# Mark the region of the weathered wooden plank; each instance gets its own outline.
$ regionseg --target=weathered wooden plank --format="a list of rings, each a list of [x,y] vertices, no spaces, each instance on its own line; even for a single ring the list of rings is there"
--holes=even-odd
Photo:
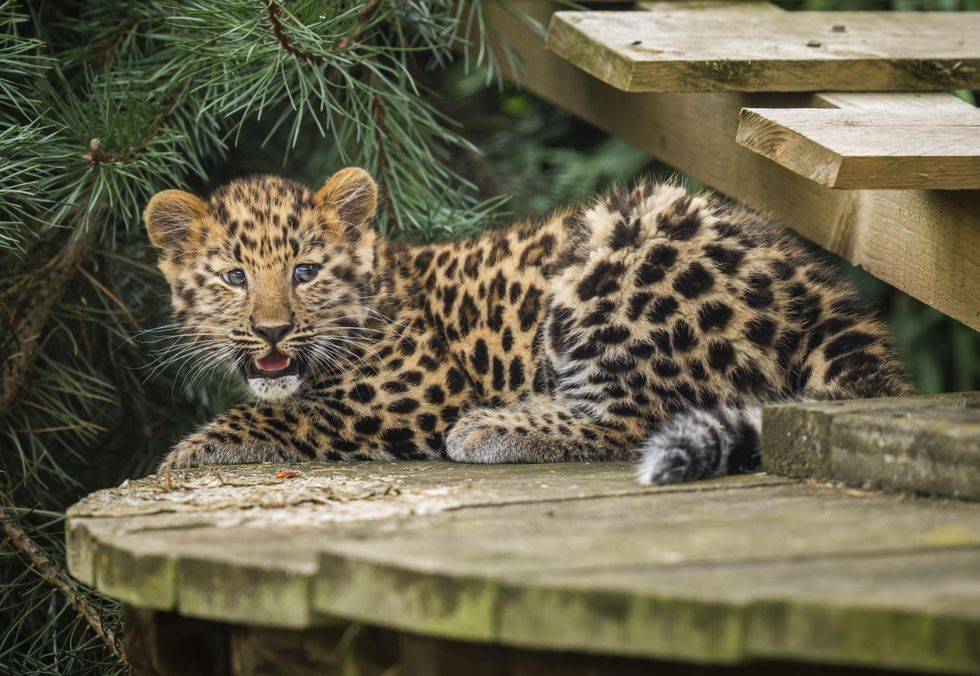
[[[771,12],[719,10],[707,8],[657,12],[654,16],[643,12],[557,12],[551,20],[548,37],[549,48],[573,64],[621,90],[636,92],[772,91],[777,92],[834,90],[855,91],[937,91],[980,86],[980,47],[974,37],[980,33],[980,17],[977,13],[849,12]]]
[[[727,483],[706,482],[659,488],[637,486],[631,465],[620,463],[496,467],[491,473],[485,467],[441,462],[305,464],[294,467],[300,477],[286,480],[274,478],[279,465],[265,464],[174,472],[169,481],[156,474],[92,494],[69,509],[67,534],[70,572],[79,579],[129,604],[160,610],[176,610],[188,616],[249,623],[256,617],[273,626],[302,627],[318,622],[310,603],[310,582],[317,567],[321,544],[360,524],[397,520],[421,515],[503,505],[563,504],[583,500],[660,492],[698,493],[785,484],[789,480],[762,476],[735,477]],[[257,590],[246,597],[240,593],[245,588]]]
[[[91,584],[108,595],[141,607],[164,610],[175,608],[177,601],[177,565],[166,538],[144,537],[125,537],[121,539],[101,537],[99,531],[105,529],[84,528],[82,538],[69,537],[69,547],[76,547],[83,537],[87,542],[93,564]]]
[[[629,465],[468,466],[437,463],[295,464],[300,477],[275,483],[273,465],[192,469],[165,480],[151,477],[91,496],[68,514],[68,533],[72,561],[91,562],[90,578],[99,589],[140,607],[176,611],[182,616],[295,629],[321,626],[333,616],[426,635],[546,649],[572,649],[643,657],[729,663],[764,657],[812,659],[953,671],[976,667],[977,654],[966,655],[961,646],[980,632],[980,504],[911,500],[757,477],[735,477],[686,487],[622,491],[634,481]],[[398,489],[358,492],[351,479],[370,482]],[[497,481],[506,487],[500,505],[491,499]],[[885,659],[880,655],[895,642],[902,645]],[[928,560],[935,577],[921,573]],[[317,493],[334,499],[310,502]]]
[[[787,572],[803,562],[824,562],[821,575],[837,569],[836,585],[848,592],[833,599],[832,611],[818,603],[803,615],[817,625],[836,613],[842,626],[865,622],[865,607],[904,589],[883,590],[880,578],[851,574],[867,561],[905,551],[932,550],[937,559],[968,546],[980,551],[966,533],[980,525],[980,506],[966,505],[959,516],[951,507],[925,503],[903,503],[870,495],[856,497],[811,485],[752,489],[741,495],[712,492],[710,501],[640,496],[574,503],[548,517],[511,508],[455,514],[449,523],[438,517],[424,522],[401,524],[398,531],[332,541],[326,550],[316,588],[316,607],[326,612],[426,634],[472,640],[496,640],[516,645],[701,661],[731,662],[749,658],[744,635],[756,582],[744,572],[758,566],[797,579],[799,590],[787,584],[775,598],[762,588],[757,597],[795,607],[812,601],[807,573]],[[898,625],[915,603],[883,609],[875,626],[893,641],[896,629],[886,626],[892,617]],[[920,578],[924,586],[917,598],[934,612],[951,610],[940,602],[947,588],[929,597],[927,578]],[[965,591],[976,587],[980,577],[961,572],[948,583]],[[935,507],[934,524],[922,530],[912,521]],[[956,629],[961,633],[977,635],[971,614]],[[637,583],[609,589],[606,582],[627,578]],[[891,574],[899,575],[904,562],[896,560]],[[699,587],[696,580],[705,575],[709,584]],[[959,610],[974,608],[964,600]],[[902,584],[913,585],[912,573]]]
[[[311,623],[309,580],[317,567],[317,550],[303,539],[311,536],[310,529],[270,527],[267,532],[236,525],[232,508],[208,513],[206,509],[199,513],[137,515],[128,519],[77,518],[68,529],[69,550],[75,555],[80,550],[94,562],[89,577],[82,576],[76,568],[70,567],[72,574],[113,597],[138,607],[159,610],[176,610],[188,616],[250,623],[259,615],[265,624],[288,627],[306,626]],[[216,548],[223,551],[219,558],[211,556]],[[242,596],[242,588],[251,590],[249,595]]]
[[[980,667],[976,647],[980,642],[980,587],[976,570],[980,569],[980,551],[971,551],[753,563],[737,566],[678,567],[670,569],[603,570],[589,575],[546,573],[503,588],[500,615],[501,640],[518,645],[536,641],[543,634],[556,638],[555,649],[571,649],[580,644],[619,654],[673,655],[680,660],[732,662],[769,658],[920,671],[975,673]],[[555,617],[563,618],[556,629]]]
[[[236,467],[212,466],[202,470],[173,472],[169,480],[159,475],[128,481],[119,487],[93,493],[69,508],[67,518],[161,515],[173,520],[185,513],[189,521],[175,520],[170,527],[191,528],[197,513],[225,514],[228,525],[259,526],[314,526],[349,520],[381,519],[440,512],[467,507],[580,499],[660,492],[717,490],[719,486],[713,483],[694,483],[663,487],[642,487],[627,477],[633,466],[619,462],[536,466],[533,471],[524,466],[501,466],[490,476],[478,465],[422,461],[381,464],[371,462],[309,463],[298,466],[299,478],[277,479],[275,475],[280,466],[268,463]],[[242,511],[243,505],[252,508],[289,508],[289,515],[274,523],[267,520],[277,512]],[[744,486],[768,485],[779,480],[759,477],[743,477],[734,479]]]
[[[907,505],[897,504],[895,496],[867,494],[858,499],[844,491],[822,486],[786,485],[713,491],[709,494],[685,493],[651,494],[529,506],[519,505],[455,512],[407,522],[385,532],[351,529],[330,540],[325,548],[332,556],[459,575],[501,573],[516,575],[545,570],[592,570],[611,567],[699,566],[769,559],[773,560],[878,554],[909,549],[980,546],[980,505],[966,504],[953,507],[925,502]],[[880,532],[870,539],[861,524],[874,522]],[[942,536],[954,524],[957,532],[949,539]]]
[[[635,3],[637,9],[645,11],[676,11],[680,9],[689,10],[702,10],[709,9],[716,12],[725,11],[745,12],[750,11],[784,11],[779,7],[766,0],[646,0]]]
[[[904,93],[878,92],[820,92],[814,94],[807,102],[808,108],[820,108],[845,109],[855,111],[891,111],[897,113],[917,111],[933,113],[939,115],[965,116],[975,112],[975,107],[961,98],[948,93],[928,92]]]
[[[763,413],[763,464],[768,471],[789,476],[841,481],[851,485],[965,498],[980,499],[980,392],[948,395],[835,402],[815,402],[768,408]]]
[[[529,90],[597,126],[616,135],[713,188],[778,218],[783,224],[905,292],[980,331],[980,191],[876,190],[841,191],[825,188],[743,148],[735,140],[741,108],[782,108],[818,105],[827,106],[938,105],[954,111],[970,105],[950,95],[840,93],[815,95],[624,93],[588,75],[545,50],[540,37],[506,11],[491,5],[486,8],[492,21],[520,59],[521,72],[509,74]],[[533,0],[517,0],[513,5],[545,22],[553,8]]]
[[[980,189],[980,110],[974,109],[959,117],[933,112],[876,110],[862,111],[813,109],[744,109],[741,113],[736,141],[741,145],[801,175],[828,187],[842,189]]]

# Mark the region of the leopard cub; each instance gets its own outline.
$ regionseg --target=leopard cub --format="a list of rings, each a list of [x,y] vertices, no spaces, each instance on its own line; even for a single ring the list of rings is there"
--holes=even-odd
[[[448,459],[465,462],[512,463],[640,459],[642,482],[669,483],[705,478],[759,467],[759,405],[786,399],[838,399],[901,394],[910,389],[883,329],[853,293],[791,236],[756,212],[711,195],[693,195],[676,186],[645,182],[535,223],[524,223],[478,237],[434,245],[408,245],[383,239],[372,227],[377,203],[376,184],[364,170],[349,167],[333,175],[316,191],[280,177],[260,176],[234,181],[204,199],[173,189],[155,195],[145,210],[145,223],[172,291],[172,309],[189,345],[240,376],[258,401],[232,409],[179,443],[163,462],[162,468],[258,461]]]

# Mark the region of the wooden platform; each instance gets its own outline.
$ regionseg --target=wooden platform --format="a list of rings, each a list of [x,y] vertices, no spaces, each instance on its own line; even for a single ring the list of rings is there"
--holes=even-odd
[[[980,12],[770,12],[761,20],[756,11],[738,11],[734,1],[729,8],[680,9],[651,12],[556,12],[551,22],[547,46],[566,60],[619,89],[632,92],[759,91],[936,91],[980,86]]]
[[[155,611],[242,627],[265,627],[290,633],[362,622],[402,636],[465,642],[489,659],[496,647],[602,655],[610,659],[677,660],[706,664],[765,664],[771,661],[965,673],[980,673],[980,504],[905,498],[757,475],[665,488],[640,488],[626,464],[475,466],[433,462],[296,465],[297,478],[276,479],[277,465],[210,468],[142,479],[88,496],[69,511],[67,529],[70,568],[75,576],[143,613]],[[284,648],[279,665],[294,664],[297,656]],[[133,641],[164,633],[135,629]],[[180,626],[204,640],[193,623]]]

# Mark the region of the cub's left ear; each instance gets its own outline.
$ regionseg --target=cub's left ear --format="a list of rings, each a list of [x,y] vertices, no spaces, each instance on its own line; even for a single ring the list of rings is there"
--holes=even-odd
[[[154,246],[162,250],[166,250],[188,245],[190,239],[196,228],[197,224],[206,212],[206,207],[202,200],[192,194],[178,190],[165,190],[153,196],[146,208],[143,215],[149,237]]]
[[[370,223],[376,213],[378,198],[378,192],[376,184],[366,170],[356,167],[350,167],[341,170],[331,176],[316,194],[316,201],[327,210],[334,210],[342,226],[361,230]]]

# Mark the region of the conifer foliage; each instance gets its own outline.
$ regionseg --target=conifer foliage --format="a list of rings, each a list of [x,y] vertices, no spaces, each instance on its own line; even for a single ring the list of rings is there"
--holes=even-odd
[[[0,673],[110,673],[123,670],[118,607],[72,580],[63,568],[63,509],[87,492],[148,471],[177,434],[221,405],[219,389],[197,386],[211,372],[185,360],[167,323],[166,295],[140,224],[140,210],[152,193],[163,188],[203,188],[210,173],[233,174],[237,168],[221,165],[228,151],[287,154],[299,144],[316,143],[324,171],[348,164],[365,166],[377,177],[387,202],[381,226],[397,234],[429,239],[471,230],[488,218],[497,203],[478,202],[476,189],[452,169],[453,154],[474,151],[433,105],[433,96],[420,84],[426,71],[447,66],[457,35],[474,36],[456,49],[485,60],[481,3],[455,0],[122,0],[0,1],[0,349],[0,531]]]

